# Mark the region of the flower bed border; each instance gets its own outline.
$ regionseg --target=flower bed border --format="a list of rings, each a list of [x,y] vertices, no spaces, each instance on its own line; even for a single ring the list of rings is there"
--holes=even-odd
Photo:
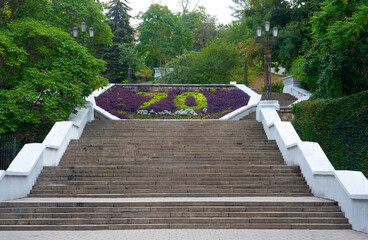
[[[256,111],[256,108],[261,99],[261,95],[258,94],[249,88],[242,84],[236,84],[236,82],[230,82],[230,84],[167,84],[112,84],[102,89],[97,90],[90,95],[87,100],[93,103],[94,113],[96,119],[105,120],[123,120],[127,121],[131,120],[141,120],[139,119],[121,119],[113,115],[100,107],[96,105],[95,98],[99,96],[114,86],[135,87],[142,87],[142,86],[150,88],[151,87],[214,87],[212,88],[221,87],[225,88],[230,87],[235,87],[241,90],[250,96],[250,99],[247,105],[236,110],[224,116],[219,119],[141,119],[147,121],[207,121],[230,120],[238,120],[251,113]]]

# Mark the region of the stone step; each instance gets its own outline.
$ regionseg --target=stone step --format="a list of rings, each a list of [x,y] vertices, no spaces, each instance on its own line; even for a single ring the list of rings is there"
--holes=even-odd
[[[94,186],[106,186],[115,185],[134,186],[138,185],[155,186],[161,186],[179,185],[183,184],[188,185],[215,185],[236,186],[252,185],[250,184],[259,185],[288,184],[292,183],[298,185],[305,184],[305,181],[298,178],[292,178],[288,179],[286,178],[284,179],[268,179],[260,180],[256,182],[254,181],[209,181],[205,179],[204,180],[188,179],[185,181],[174,181],[176,180],[168,181],[159,180],[157,181],[121,181],[123,180],[117,181],[75,181],[71,180],[67,181],[50,181],[38,180],[36,186],[48,186],[52,187],[53,184],[74,186],[83,186],[87,185]]]
[[[135,172],[125,172],[95,173],[72,173],[68,174],[58,173],[42,173],[40,176],[40,180],[58,178],[62,177],[66,177],[68,181],[75,180],[81,178],[95,177],[99,181],[104,180],[104,181],[111,178],[115,181],[119,180],[124,181],[124,180],[128,181],[141,180],[151,181],[155,180],[156,181],[168,180],[177,181],[189,181],[194,178],[198,181],[208,181],[212,180],[229,181],[239,181],[239,178],[246,177],[259,177],[268,178],[270,181],[280,176],[287,177],[298,177],[302,180],[300,177],[301,174],[296,172],[294,173],[285,171],[284,174],[281,170],[277,173],[273,173],[267,174],[267,171],[259,172],[253,172],[253,173],[242,171],[231,171],[228,173],[222,173],[224,172],[216,173],[214,169],[214,171],[192,173],[188,172],[188,173],[183,172],[179,174],[180,173],[173,172],[169,173],[165,172],[147,173],[137,171]]]
[[[157,144],[157,142],[153,142],[149,144],[138,143],[134,144],[123,144],[125,143],[119,144],[115,143],[107,144],[101,144],[97,145],[87,144],[71,146],[68,150],[78,150],[81,148],[85,151],[97,151],[106,150],[108,151],[113,150],[124,151],[127,149],[132,148],[138,150],[160,150],[171,151],[176,150],[183,151],[187,150],[200,151],[200,152],[205,151],[230,151],[228,152],[235,151],[240,151],[263,150],[278,150],[277,146],[274,144],[269,144],[261,143],[257,144],[253,143],[254,144],[248,146],[237,144],[214,144],[205,146],[203,145],[193,146],[186,144],[181,144],[180,149],[178,148],[177,144],[167,145]],[[124,149],[121,149],[123,145]]]
[[[147,164],[147,168],[153,168],[157,166],[163,166],[178,165],[175,161],[169,160],[165,160],[165,159],[158,161],[155,160],[156,158],[145,160],[140,160],[140,158],[136,159],[131,159],[131,162],[127,162],[123,159],[109,160],[104,159],[106,158],[88,159],[89,158],[83,159],[79,159],[74,161],[68,158],[67,159],[63,159],[60,165],[66,167],[71,167],[75,165],[82,166],[88,166],[92,165],[96,166],[101,166],[101,168],[104,166],[114,166],[120,163],[123,168],[130,166],[137,166],[145,164],[145,162],[149,161],[152,163]],[[281,160],[266,160],[262,161],[254,160],[250,161],[238,160],[228,160],[220,159],[215,162],[211,161],[202,160],[198,159],[197,161],[185,161],[189,164],[194,166],[198,165],[211,164],[211,163],[218,166],[224,166],[230,164],[237,164],[245,166],[249,166],[250,171],[252,165],[259,165],[261,164],[269,166],[280,166]],[[220,173],[220,170],[216,171]],[[288,172],[285,169],[284,172]]]
[[[140,161],[138,164],[130,164],[126,163],[125,165],[112,165],[102,167],[98,165],[87,165],[89,166],[78,165],[71,167],[64,166],[54,167],[45,167],[41,173],[50,173],[54,174],[59,173],[67,174],[72,173],[105,173],[103,172],[112,173],[130,173],[136,171],[142,172],[146,171],[147,172],[152,173],[152,171],[158,172],[169,173],[177,172],[181,173],[186,172],[183,170],[189,170],[190,173],[198,172],[202,172],[209,173],[210,171],[220,173],[226,173],[226,171],[230,171],[234,173],[239,172],[268,172],[272,173],[283,172],[300,172],[299,168],[295,167],[290,168],[284,165],[260,165],[242,166],[230,164],[214,164],[210,165],[206,164],[198,164],[193,166],[189,166],[184,163],[172,165],[154,164],[146,165],[137,165],[144,163]]]
[[[327,229],[332,230],[351,229],[351,224],[323,224],[319,223],[315,224],[310,223],[306,224],[291,224],[287,223],[281,224],[256,224],[258,223],[250,224],[245,223],[243,224],[236,223],[232,224],[220,224],[208,223],[206,224],[112,224],[90,225],[62,225],[58,226],[52,225],[51,226],[45,225],[0,225],[0,231],[25,231],[36,230],[40,231],[45,230],[60,230],[58,231],[67,230],[71,231],[74,230],[82,230],[86,231],[93,230],[112,230],[145,229],[311,229]]]
[[[262,124],[253,120],[235,121],[148,121],[95,121],[88,123],[81,138],[71,141],[58,167],[45,167],[41,173],[28,198],[5,202],[0,207],[0,230],[104,230],[127,229],[197,229],[236,229],[240,228],[267,229],[352,229],[336,202],[313,198],[298,166],[286,166],[275,142],[267,140]]]
[[[209,185],[207,186],[195,186],[191,187],[189,186],[177,187],[173,186],[159,187],[157,188],[149,186],[145,186],[144,188],[133,187],[123,186],[111,186],[103,188],[91,188],[83,187],[77,188],[70,186],[58,186],[42,188],[43,187],[37,186],[31,190],[32,194],[52,193],[65,194],[71,193],[88,194],[92,193],[99,194],[121,194],[125,193],[129,194],[140,193],[185,193],[223,193],[221,194],[230,193],[299,193],[309,193],[310,191],[308,187],[304,186],[305,187],[298,186],[298,189],[294,188],[293,185],[284,185],[246,186],[242,187],[218,186]]]
[[[31,192],[30,197],[50,198],[54,197],[59,198],[156,198],[179,197],[229,197],[287,197],[302,197],[311,196],[311,193],[292,193],[288,192],[278,193],[136,193],[114,194],[113,193],[107,194],[99,194],[95,193],[91,194],[73,193],[62,193],[64,194],[56,193],[40,193],[36,194]]]
[[[192,181],[193,177],[151,177],[139,176],[125,177],[115,176],[117,177],[110,176],[106,177],[84,176],[44,176],[40,175],[42,176],[37,180],[41,182],[39,183],[60,181],[62,183],[63,181],[72,182],[78,181],[83,182],[90,182],[101,181],[105,182],[138,181],[148,181],[153,182],[168,181],[177,182],[177,181],[181,182]],[[263,179],[266,177],[249,177],[252,179],[248,179],[248,177],[241,177],[231,176],[233,177],[222,178],[214,177],[210,177],[206,178],[200,177],[196,178],[196,181],[212,181],[229,182],[233,181],[237,182],[242,181],[259,181],[256,179]],[[268,178],[264,181],[275,181],[277,178],[277,176],[273,176]],[[300,176],[297,175],[293,176],[294,181],[303,181],[305,180],[300,180]],[[284,177],[281,174],[280,177]]]
[[[327,209],[331,211],[320,211],[323,210],[318,208],[319,212],[315,212],[314,208],[310,213],[308,207],[301,210],[305,211],[309,212],[299,212],[299,209],[290,207],[286,209],[266,207],[265,209],[254,208],[250,207],[245,210],[248,212],[244,212],[244,208],[230,208],[226,209],[222,208],[204,208],[202,207],[198,209],[194,208],[175,208],[169,209],[165,208],[145,209],[140,208],[136,209],[131,207],[129,208],[106,208],[97,207],[93,209],[87,208],[77,209],[72,207],[70,208],[30,208],[19,207],[15,208],[6,208],[1,210],[1,219],[26,219],[49,218],[123,218],[131,218],[135,217],[139,218],[143,217],[150,218],[186,217],[240,217],[244,218],[287,217],[312,218],[344,218],[344,216],[339,210]]]
[[[75,185],[55,183],[47,184],[44,185],[38,184],[35,185],[32,191],[59,191],[63,190],[74,191],[87,191],[91,190],[91,192],[96,191],[96,192],[101,191],[126,191],[131,189],[139,191],[150,191],[148,190],[157,191],[171,191],[173,188],[177,191],[183,191],[181,190],[192,191],[201,190],[208,191],[220,189],[224,191],[222,192],[239,190],[250,191],[262,187],[264,190],[272,187],[274,191],[280,191],[286,188],[298,187],[298,190],[305,189],[303,190],[309,189],[305,186],[305,182],[295,182],[292,186],[289,181],[288,183],[258,183],[260,184],[252,183],[245,183],[240,185],[230,184],[175,184],[171,183],[171,184],[160,185],[139,183],[140,184],[121,184],[99,185],[95,184],[83,185]]]
[[[177,218],[175,217],[161,218],[99,218],[95,217],[91,218],[57,218],[56,217],[44,219],[40,218],[34,219],[0,219],[0,225],[70,225],[68,224],[77,225],[106,224],[163,224],[161,223],[170,224],[202,224],[215,223],[213,224],[222,223],[261,223],[266,224],[273,223],[271,224],[290,223],[310,223],[314,224],[318,223],[333,224],[348,224],[347,218],[299,218],[297,217],[255,218],[228,217],[224,218],[216,217],[207,218],[203,217],[189,218]]]

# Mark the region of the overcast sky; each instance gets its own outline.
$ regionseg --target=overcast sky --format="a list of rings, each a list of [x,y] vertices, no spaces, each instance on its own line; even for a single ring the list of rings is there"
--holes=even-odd
[[[231,16],[232,10],[228,7],[233,4],[232,0],[200,0],[198,5],[206,7],[206,12],[213,16],[217,17],[219,23],[228,24],[235,19]],[[132,9],[131,16],[136,16],[140,11],[145,12],[152,3],[158,3],[162,5],[167,5],[172,12],[180,12],[181,8],[178,4],[178,0],[128,0],[130,4],[129,5]],[[193,10],[198,0],[191,0],[191,6],[188,10]],[[138,21],[132,18],[131,23],[134,24],[138,23]],[[103,1],[108,2],[108,0]]]

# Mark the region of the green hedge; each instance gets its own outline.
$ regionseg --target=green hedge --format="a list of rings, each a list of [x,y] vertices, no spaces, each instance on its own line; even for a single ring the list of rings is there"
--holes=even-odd
[[[304,101],[293,106],[293,111],[295,118],[292,122],[296,130],[303,141],[313,141],[319,143],[333,165],[338,170],[354,170],[361,171],[368,177],[368,90],[361,93],[337,99],[327,100]]]

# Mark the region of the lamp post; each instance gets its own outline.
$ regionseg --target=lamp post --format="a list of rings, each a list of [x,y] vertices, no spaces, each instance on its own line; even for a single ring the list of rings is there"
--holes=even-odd
[[[83,40],[82,44],[83,44],[87,43],[85,41],[85,34],[87,30],[87,26],[86,22],[83,21],[80,26],[82,34]],[[76,39],[77,39],[79,32],[79,31],[78,27],[73,27],[72,32],[73,37]],[[95,35],[95,29],[92,27],[91,26],[88,30],[90,38],[91,39],[93,39]]]
[[[271,71],[270,73],[271,65],[271,56],[269,52],[269,49],[271,45],[277,43],[278,28],[276,27],[272,28],[273,40],[270,40],[269,34],[270,28],[270,22],[266,21],[265,24],[265,39],[261,40],[262,31],[262,27],[258,27],[257,30],[257,41],[258,43],[262,43],[265,47],[264,66],[264,81],[265,87],[266,99],[269,99],[271,95]]]

